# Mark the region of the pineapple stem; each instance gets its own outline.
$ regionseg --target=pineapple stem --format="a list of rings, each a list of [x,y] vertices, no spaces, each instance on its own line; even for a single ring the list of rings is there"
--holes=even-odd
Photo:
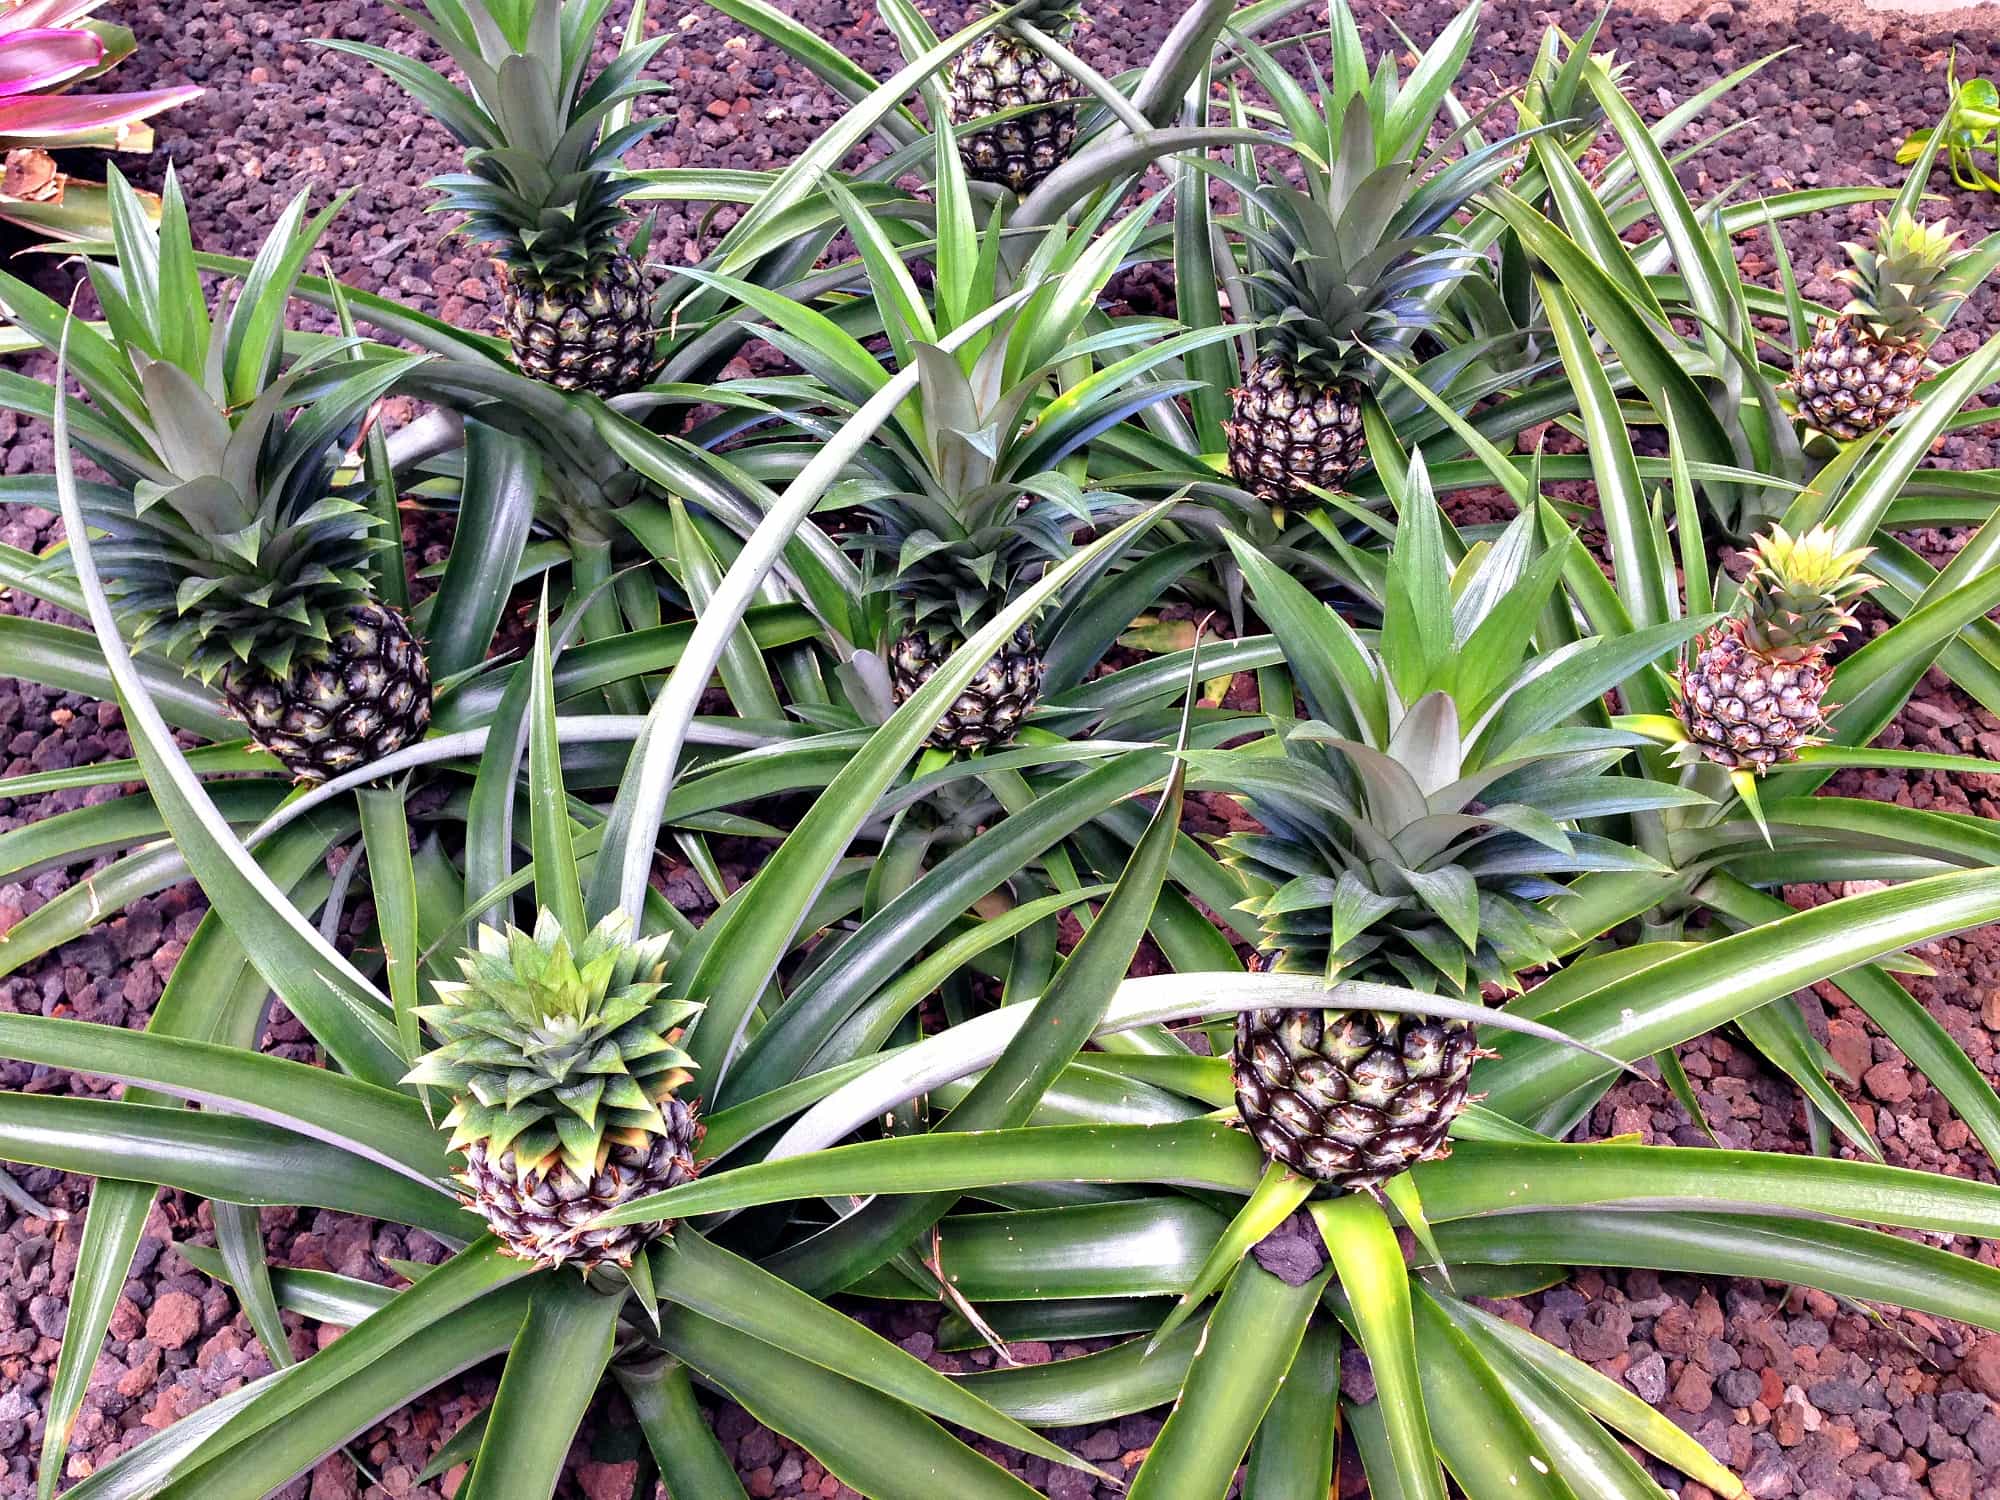
[[[610,640],[623,633],[624,627],[615,594],[610,586],[613,578],[611,542],[595,533],[572,529],[570,540],[572,589],[582,601],[582,639],[588,641]],[[609,711],[618,714],[643,716],[648,708],[640,683],[628,679],[609,685],[603,692]]]

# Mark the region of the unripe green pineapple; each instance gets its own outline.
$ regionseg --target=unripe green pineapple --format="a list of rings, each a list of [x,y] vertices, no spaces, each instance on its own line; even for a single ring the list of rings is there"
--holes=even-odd
[[[1076,133],[1076,101],[1083,93],[1074,78],[1009,26],[1004,24],[985,34],[952,64],[949,74],[949,118],[955,128],[1011,109],[1026,111],[958,134],[959,151],[968,177],[1005,186],[1018,195],[1026,195],[1069,157]],[[1014,19],[1061,41],[1074,23],[1078,0],[1035,0]]]
[[[325,618],[330,634],[323,651],[295,658],[281,674],[256,663],[229,663],[218,681],[229,708],[247,725],[255,744],[277,756],[299,782],[320,782],[373,762],[421,738],[431,719],[432,683],[422,648],[399,612],[364,597],[334,610]]]
[[[632,225],[621,200],[638,184],[619,170],[624,153],[664,121],[658,116],[611,128],[608,117],[624,102],[664,86],[638,77],[665,37],[626,50],[592,78],[586,77],[603,7],[599,0],[532,0],[531,6],[498,6],[491,0],[425,0],[429,33],[447,52],[467,80],[462,88],[396,52],[368,44],[336,41],[326,44],[369,60],[416,98],[466,148],[465,171],[436,178],[430,185],[442,194],[434,210],[463,214],[458,233],[491,251],[502,277],[504,326],[522,372],[561,389],[608,397],[643,387],[659,368],[651,286],[628,246]]]
[[[1456,579],[1443,572],[1441,526],[1417,461],[1384,592],[1384,627],[1373,646],[1339,624],[1300,586],[1232,537],[1260,612],[1270,621],[1304,691],[1308,719],[1264,743],[1188,756],[1195,781],[1240,797],[1261,828],[1223,838],[1218,850],[1250,891],[1239,907],[1259,922],[1257,969],[1377,984],[1478,1005],[1483,983],[1514,990],[1523,969],[1552,961],[1569,932],[1541,903],[1563,889],[1554,878],[1585,869],[1658,869],[1641,852],[1580,830],[1572,807],[1621,812],[1644,783],[1605,776],[1634,743],[1629,737],[1547,726],[1483,738],[1476,726],[1506,724],[1505,701],[1540,677],[1520,631],[1480,625],[1532,575],[1535,517],[1525,516]],[[1238,1015],[1231,1066],[1243,1123],[1271,1160],[1337,1189],[1372,1191],[1409,1166],[1449,1154],[1448,1132],[1468,1102],[1468,1077],[1481,1051],[1472,1023],[1460,1017],[1333,1007],[1260,1009]],[[1329,634],[1345,638],[1346,664],[1336,665],[1325,650]],[[1454,619],[1452,600],[1466,601],[1465,618]],[[1539,570],[1545,595],[1557,575]]]
[[[1419,335],[1438,323],[1442,288],[1468,273],[1474,261],[1449,231],[1450,221],[1467,200],[1505,170],[1499,152],[1470,169],[1419,177],[1415,158],[1379,163],[1368,99],[1356,95],[1338,122],[1338,155],[1327,166],[1305,161],[1306,191],[1278,182],[1259,183],[1248,196],[1257,220],[1247,237],[1253,274],[1247,284],[1260,324],[1256,361],[1232,396],[1232,413],[1225,426],[1230,473],[1237,484],[1277,510],[1312,499],[1311,488],[1339,490],[1365,458],[1363,406],[1384,361],[1405,364]]]
[[[1830,528],[1816,527],[1796,539],[1778,525],[1753,543],[1753,566],[1743,583],[1737,613],[1697,641],[1697,655],[1681,663],[1677,712],[1690,737],[1689,754],[1732,768],[1762,772],[1789,761],[1825,727],[1822,703],[1833,673],[1826,657],[1835,638],[1856,621],[1850,604],[1878,581],[1859,571],[1872,548],[1841,551]]]
[[[568,934],[553,913],[543,910],[532,933],[481,928],[477,948],[460,959],[463,980],[437,984],[438,1003],[418,1010],[438,1041],[405,1081],[442,1087],[453,1099],[443,1123],[466,1162],[459,1181],[508,1253],[547,1266],[574,1264],[586,1272],[608,1263],[625,1265],[669,1224],[595,1227],[594,1221],[620,1204],[694,1180],[700,1129],[693,1106],[676,1092],[691,1079],[691,1061],[677,1046],[681,1027],[700,1007],[668,995],[664,983],[666,938],[633,939],[629,917],[616,912],[586,934]]]
[[[927,743],[939,749],[978,750],[1009,742],[1039,700],[1045,664],[1029,628],[1017,632],[1009,646],[988,660],[928,735]],[[923,687],[941,663],[964,643],[965,627],[953,623],[934,636],[919,628],[897,638],[890,652],[894,698],[898,706]]]
[[[1469,1072],[1481,1053],[1472,1025],[1400,1014],[1311,1009],[1271,1009],[1241,1012],[1237,1019],[1231,1065],[1240,1117],[1267,1156],[1302,1175],[1347,1190],[1373,1191],[1390,1177],[1419,1162],[1449,1156],[1448,1130],[1467,1105]],[[1286,969],[1287,959],[1259,959],[1258,968]]]
[[[1801,418],[1811,427],[1845,442],[1860,438],[1889,424],[1912,406],[1925,369],[1929,345],[1941,327],[1937,312],[1957,294],[1949,281],[1958,234],[1941,223],[1927,226],[1903,210],[1880,220],[1873,249],[1854,243],[1843,245],[1853,266],[1840,277],[1855,293],[1835,319],[1820,319],[1809,347],[1799,352],[1793,382]]]

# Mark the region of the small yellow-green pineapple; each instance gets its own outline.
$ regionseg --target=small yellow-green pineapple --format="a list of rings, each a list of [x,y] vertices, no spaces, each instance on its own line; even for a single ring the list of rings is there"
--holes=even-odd
[[[1926,224],[1902,210],[1879,221],[1874,248],[1844,244],[1853,266],[1840,277],[1855,293],[1836,318],[1820,319],[1809,347],[1799,352],[1793,384],[1802,418],[1810,427],[1847,442],[1881,429],[1911,407],[1926,364],[1928,346],[1941,327],[1937,313],[1954,294],[1949,279],[1958,234],[1941,223]]]
[[[1700,639],[1696,656],[1680,666],[1678,714],[1691,739],[1691,753],[1733,769],[1746,768],[1759,773],[1790,760],[1824,728],[1823,700],[1832,676],[1826,657],[1835,638],[1855,621],[1851,603],[1878,582],[1859,570],[1872,549],[1840,550],[1831,530],[1821,525],[1794,539],[1781,525],[1753,542],[1753,566],[1743,583],[1736,613]]]

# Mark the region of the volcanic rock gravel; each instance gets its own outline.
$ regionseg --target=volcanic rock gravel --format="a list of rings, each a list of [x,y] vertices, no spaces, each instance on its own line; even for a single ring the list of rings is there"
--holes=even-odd
[[[1919,1314],[1875,1320],[1851,1303],[1756,1282],[1586,1271],[1564,1284],[1493,1308],[1622,1380],[1744,1475],[1751,1496],[1833,1500],[1926,1495],[1953,1500],[2000,1494],[2000,1339]],[[295,192],[357,189],[324,244],[339,276],[469,326],[490,327],[499,299],[492,269],[442,233],[420,182],[455,162],[452,144],[370,68],[312,45],[329,35],[416,50],[394,15],[370,0],[114,5],[141,43],[118,85],[204,84],[205,97],[159,122],[160,151],[125,168],[147,186],[174,164],[206,247],[247,254]],[[1797,46],[1707,116],[1714,127],[1753,120],[1687,164],[1691,185],[1752,192],[1897,179],[1895,144],[1943,108],[1945,58],[1956,45],[1962,77],[2000,65],[2000,27],[1941,33],[1894,21],[1880,37],[1814,14],[1772,24],[1768,7],[1739,0],[1668,19],[1616,12],[1607,30],[1646,114],[1768,52]],[[170,1249],[175,1240],[213,1242],[206,1204],[169,1192],[156,1203],[74,1435],[66,1482],[270,1367],[230,1297]],[[637,166],[781,166],[826,129],[845,105],[804,70],[691,0],[653,9],[673,38],[654,63],[670,123],[634,156]],[[32,1495],[42,1416],[80,1234],[80,1218],[50,1218],[0,1202],[0,1498]],[[122,916],[0,980],[0,1010],[142,1025],[203,910],[197,891],[181,885],[132,904]],[[1852,1082],[1842,1089],[1891,1162],[1992,1180],[1988,1159],[1930,1084],[1839,995],[1801,996],[1809,1026]],[[439,1444],[491,1398],[492,1368],[450,1383],[281,1490],[287,1500],[441,1496],[459,1480],[417,1481]],[[1811,1147],[1798,1093],[1726,1033],[1681,1050],[1709,1127],[1727,1145],[1803,1151]],[[116,708],[29,684],[0,682],[0,776],[129,755]],[[437,1261],[444,1252],[428,1236],[333,1213],[268,1210],[262,1221],[273,1262],[394,1283],[387,1260]],[[1909,980],[1913,992],[1990,1077],[2000,1076],[2000,936],[1985,929],[1925,949],[1937,977]],[[852,1496],[815,1461],[721,1401],[715,1427],[753,1497]],[[1581,29],[1589,10],[1492,0],[1465,94],[1473,105],[1517,86],[1545,23]],[[2000,724],[1933,674],[1883,742],[1995,758]],[[1107,72],[1150,57],[1179,11],[1170,0],[1092,0],[1077,50]],[[2000,778],[1846,771],[1832,791],[1992,816]],[[1595,1110],[1580,1132],[1700,1145],[1709,1140],[1662,1088],[1625,1082]],[[627,1420],[614,1402],[579,1443],[562,1495],[627,1500],[634,1482]],[[781,8],[886,77],[895,52],[871,7],[842,0],[788,0]],[[1863,207],[1784,227],[1807,294],[1838,300],[1839,243],[1865,231],[1871,211]],[[1135,1470],[1160,1426],[1158,1413],[1057,1436],[1113,1475]],[[688,263],[734,219],[671,205],[659,209],[654,259]],[[939,1353],[932,1313],[904,1308],[875,1320],[882,1332],[948,1371],[991,1364],[990,1353]],[[0,936],[93,870],[40,870],[0,886]],[[1434,36],[1456,8],[1446,0],[1367,6],[1372,39]],[[49,472],[47,432],[0,414],[5,473]],[[1081,1500],[1118,1491],[979,1443],[1057,1500]],[[109,788],[0,802],[0,832],[118,794]],[[0,1087],[42,1092],[113,1093],[103,1081],[0,1061]],[[85,1208],[84,1180],[16,1169],[20,1186],[60,1215]],[[0,517],[0,541],[33,552],[61,536],[48,512],[21,507]],[[1991,294],[1981,294],[1939,352],[1966,354],[1989,330]],[[1950,437],[1935,461],[1960,468],[1996,463],[1988,435]],[[303,1028],[278,1010],[263,1039],[279,1055],[311,1056]],[[1953,195],[1952,211],[1975,239],[1992,225],[1999,200]],[[1775,282],[1769,248],[1753,235],[1737,251],[1747,276]],[[73,268],[42,258],[24,271],[54,295],[67,295]],[[295,1356],[330,1341],[338,1331],[287,1319]],[[1027,1364],[1072,1355],[1081,1347],[1022,1343],[1011,1354]],[[1936,563],[1965,541],[1947,531],[1910,539]],[[1139,275],[1126,288],[1134,303],[1162,299],[1162,277]],[[1339,1495],[1366,1493],[1352,1454],[1344,1455]],[[1786,892],[1801,907],[1841,893],[1807,886]],[[57,619],[47,607],[10,595],[0,607]],[[1711,1500],[1706,1489],[1659,1474],[1685,1500]],[[967,8],[945,5],[933,19],[941,32],[961,22]],[[439,550],[429,528],[409,538],[421,556]],[[1994,1244],[1951,1246],[1996,1264]]]

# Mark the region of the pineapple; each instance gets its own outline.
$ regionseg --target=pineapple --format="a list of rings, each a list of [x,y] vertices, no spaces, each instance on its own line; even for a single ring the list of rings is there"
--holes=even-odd
[[[1836,318],[1819,320],[1809,347],[1799,352],[1793,383],[1802,420],[1810,427],[1842,441],[1852,441],[1883,428],[1910,408],[1925,370],[1929,345],[1941,328],[1938,313],[1957,293],[1950,279],[1957,235],[1942,224],[1925,225],[1904,209],[1879,220],[1874,249],[1850,242],[1844,246],[1853,266],[1840,277],[1855,293]]]
[[[1082,93],[1074,78],[1005,23],[993,29],[953,63],[949,75],[949,121],[958,132],[959,149],[967,176],[1026,195],[1069,157],[1076,133],[1076,101]],[[1060,40],[1073,24],[1078,0],[1030,0],[1013,19]],[[971,130],[959,127],[1017,107],[1026,111]]]
[[[1030,629],[1022,628],[1007,647],[986,662],[927,737],[927,743],[939,749],[978,750],[1009,742],[1039,699],[1045,664]],[[889,652],[895,703],[900,705],[927,682],[937,668],[978,625],[952,608],[899,636]],[[928,579],[913,585],[913,592],[928,588]]]
[[[1678,715],[1689,736],[1688,755],[1759,774],[1789,761],[1825,727],[1823,700],[1832,675],[1826,657],[1835,638],[1856,621],[1850,603],[1878,582],[1859,570],[1872,549],[1840,550],[1832,532],[1822,525],[1795,539],[1779,525],[1754,541],[1752,567],[1742,586],[1736,613],[1700,639],[1692,663],[1683,657],[1678,678]]]
[[[692,1105],[676,1093],[690,1078],[690,1061],[677,1045],[681,1026],[699,1007],[669,997],[663,984],[668,938],[634,939],[629,918],[616,912],[587,933],[572,934],[545,908],[531,933],[481,927],[476,949],[460,958],[462,981],[437,983],[437,1003],[418,1010],[439,1044],[422,1058],[405,1081],[442,1087],[453,1099],[444,1121],[452,1149],[464,1153],[461,1186],[508,1254],[545,1266],[576,1265],[586,1274],[604,1264],[625,1265],[669,1224],[596,1227],[593,1221],[627,1201],[693,1181],[701,1130]]]
[[[290,269],[247,290],[228,315],[212,319],[199,282],[183,194],[170,172],[156,229],[137,195],[115,171],[110,180],[117,260],[89,265],[107,327],[90,361],[73,360],[97,418],[78,438],[116,482],[85,489],[84,514],[106,536],[95,552],[134,648],[153,648],[222,695],[257,745],[275,755],[299,782],[319,782],[367,764],[421,738],[431,718],[432,686],[422,648],[401,616],[378,599],[373,555],[386,544],[372,511],[336,488],[341,451],[334,442],[417,361],[404,357],[339,364],[348,351],[335,344],[278,372],[284,305],[328,209],[299,244],[305,196],[295,200],[260,253],[258,264]],[[0,291],[15,306],[24,294],[9,280]]]
[[[221,576],[221,592],[237,602],[235,615],[250,631],[274,636],[262,655],[247,661],[233,660],[232,628],[219,610],[195,622],[210,660],[222,661],[219,686],[231,711],[245,723],[255,744],[277,757],[298,782],[316,783],[368,764],[422,738],[432,715],[432,684],[423,649],[400,614],[358,589],[321,587],[318,599],[300,606],[324,622],[326,642],[285,638],[285,630],[270,628],[268,611],[252,602],[265,593],[271,572],[282,571],[283,563],[233,576],[229,563],[211,573],[193,558],[184,577]],[[342,547],[358,552],[373,545],[374,520],[360,506],[344,509],[316,528],[323,557]],[[142,608],[128,591],[127,607]],[[204,648],[196,645],[197,673]],[[161,569],[164,583],[174,564]],[[156,610],[164,616],[164,593]],[[305,564],[308,572],[325,562]],[[144,564],[134,559],[134,575]]]
[[[1442,571],[1441,528],[1418,463],[1390,564],[1380,645],[1368,645],[1245,543],[1230,539],[1260,608],[1276,629],[1313,717],[1255,745],[1192,756],[1196,780],[1241,797],[1262,828],[1222,839],[1221,852],[1251,892],[1241,905],[1260,925],[1256,968],[1400,987],[1478,1004],[1482,983],[1515,990],[1522,970],[1553,960],[1570,934],[1540,903],[1563,888],[1550,877],[1585,869],[1658,869],[1639,851],[1578,830],[1576,821],[1647,805],[1648,783],[1604,775],[1638,742],[1631,735],[1586,727],[1529,729],[1521,739],[1493,735],[1509,697],[1542,675],[1518,622],[1535,619],[1537,605],[1518,606],[1509,595],[1551,593],[1557,573],[1535,563],[1534,516],[1525,514],[1485,553],[1476,548],[1454,579]],[[1334,1188],[1370,1191],[1415,1163],[1449,1154],[1448,1131],[1468,1101],[1468,1074],[1481,1052],[1471,1023],[1402,1013],[1305,1007],[1240,1013],[1231,1062],[1240,1119],[1271,1160]],[[1574,709],[1595,702],[1603,687],[1577,681]],[[1326,644],[1333,634],[1348,642],[1337,655]]]
[[[1074,350],[1120,257],[1099,253],[1106,240],[1133,241],[1146,225],[1143,211],[1091,235],[1065,226],[1051,228],[1034,244],[1018,282],[1010,283],[997,244],[1006,229],[996,220],[964,249],[970,263],[939,272],[939,283],[968,286],[956,316],[969,321],[1016,292],[1027,299],[958,353],[942,346],[951,329],[947,305],[934,311],[914,299],[884,297],[879,304],[900,362],[920,366],[922,378],[850,485],[871,523],[847,542],[868,559],[876,638],[895,705],[906,702],[962,644],[1050,565],[1071,555],[1073,534],[1134,503],[1122,495],[1090,488],[1078,450],[1140,405],[1158,356],[1160,325],[1143,319],[1095,336],[1096,348],[1110,362],[1101,370]],[[1008,742],[1038,704],[1044,675],[1043,655],[1031,621],[982,667],[928,735],[934,748],[973,752]],[[1170,396],[1188,387],[1165,382],[1151,387]]]
[[[1254,364],[1231,395],[1232,413],[1225,426],[1230,473],[1237,483],[1276,510],[1310,498],[1308,486],[1337,491],[1365,457],[1363,406],[1382,361],[1406,362],[1419,335],[1439,322],[1440,289],[1471,271],[1472,257],[1443,228],[1462,205],[1505,167],[1497,151],[1470,170],[1433,175],[1420,186],[1416,161],[1378,162],[1368,100],[1357,94],[1339,126],[1337,155],[1329,166],[1305,162],[1306,192],[1278,183],[1245,184],[1252,226],[1246,232],[1253,272],[1247,286],[1260,323]]]
[[[1066,550],[1065,533],[1049,503],[1030,501],[1003,482],[970,488],[935,510],[888,496],[869,503],[876,525],[856,542],[864,551],[895,557],[885,635],[894,702],[899,706],[925,685],[934,673],[1020,586]],[[927,737],[928,744],[944,750],[976,751],[1008,743],[1039,700],[1045,665],[1030,625],[1025,627],[972,678]],[[933,430],[933,441],[950,446],[955,434]],[[947,528],[948,539],[933,527]]]
[[[433,181],[441,195],[436,211],[462,214],[459,233],[492,251],[503,285],[503,320],[517,363],[527,375],[561,389],[612,396],[644,387],[658,369],[652,287],[629,247],[628,216],[621,201],[635,184],[621,173],[622,154],[662,122],[656,118],[609,129],[606,117],[623,102],[661,86],[636,76],[666,38],[628,49],[585,85],[604,0],[533,0],[532,8],[495,6],[490,0],[424,0],[431,21],[424,28],[466,75],[465,89],[385,48],[339,41],[327,44],[367,59],[412,93],[466,147],[465,170]],[[522,11],[514,33],[496,13]]]

